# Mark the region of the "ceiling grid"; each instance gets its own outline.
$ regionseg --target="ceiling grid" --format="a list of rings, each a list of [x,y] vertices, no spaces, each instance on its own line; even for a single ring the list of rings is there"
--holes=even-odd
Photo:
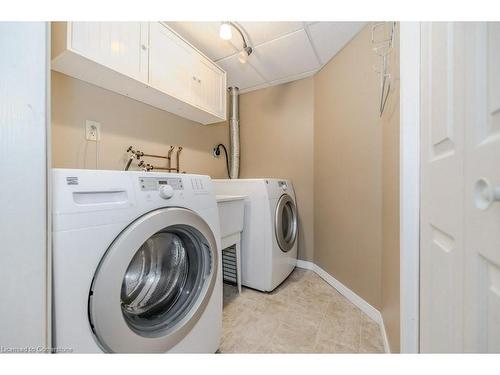
[[[242,42],[238,33],[233,33],[232,39],[228,41],[222,40],[219,36],[220,22],[168,22],[166,23],[192,44],[227,71],[228,86],[238,86],[243,93],[304,78],[312,75],[318,71],[356,35],[366,23],[362,22],[237,22],[238,26],[245,32],[253,49],[253,53],[249,57],[247,63],[243,64],[239,62],[238,57]]]

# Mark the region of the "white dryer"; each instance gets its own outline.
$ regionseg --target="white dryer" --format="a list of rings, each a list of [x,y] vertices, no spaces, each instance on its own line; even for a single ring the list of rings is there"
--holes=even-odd
[[[241,256],[242,278],[242,284],[248,287],[263,291],[271,291],[284,281],[296,266],[298,240],[298,220],[294,190],[291,181],[280,179],[228,179],[224,180],[213,180],[216,194],[246,195],[244,226],[242,234]]]
[[[153,353],[176,352],[215,352],[219,346],[222,322],[221,257],[218,211],[211,181],[208,176],[143,172],[53,169],[53,338],[55,347],[81,352],[140,352]]]

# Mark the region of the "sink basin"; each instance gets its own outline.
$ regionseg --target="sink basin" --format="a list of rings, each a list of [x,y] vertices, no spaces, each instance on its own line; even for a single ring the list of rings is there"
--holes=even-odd
[[[244,210],[245,200],[246,196],[236,195],[217,195],[216,197],[218,206],[220,223],[221,239],[239,233],[243,231]]]

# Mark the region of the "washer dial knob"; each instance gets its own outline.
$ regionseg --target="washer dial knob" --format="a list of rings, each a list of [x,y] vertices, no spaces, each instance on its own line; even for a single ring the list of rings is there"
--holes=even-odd
[[[174,194],[174,189],[169,185],[161,185],[159,189],[159,194],[161,198],[166,199],[170,199]]]

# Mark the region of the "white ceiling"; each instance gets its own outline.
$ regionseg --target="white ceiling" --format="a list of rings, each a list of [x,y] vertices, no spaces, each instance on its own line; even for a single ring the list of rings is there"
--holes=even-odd
[[[246,64],[241,64],[237,56],[242,47],[241,37],[233,29],[233,38],[229,41],[224,41],[219,36],[219,30],[220,22],[167,22],[167,24],[206,55],[216,62],[227,72],[228,86],[238,86],[242,92],[246,92],[303,78],[312,75],[320,69],[356,35],[366,23],[362,22],[237,22],[247,35],[253,51]]]

